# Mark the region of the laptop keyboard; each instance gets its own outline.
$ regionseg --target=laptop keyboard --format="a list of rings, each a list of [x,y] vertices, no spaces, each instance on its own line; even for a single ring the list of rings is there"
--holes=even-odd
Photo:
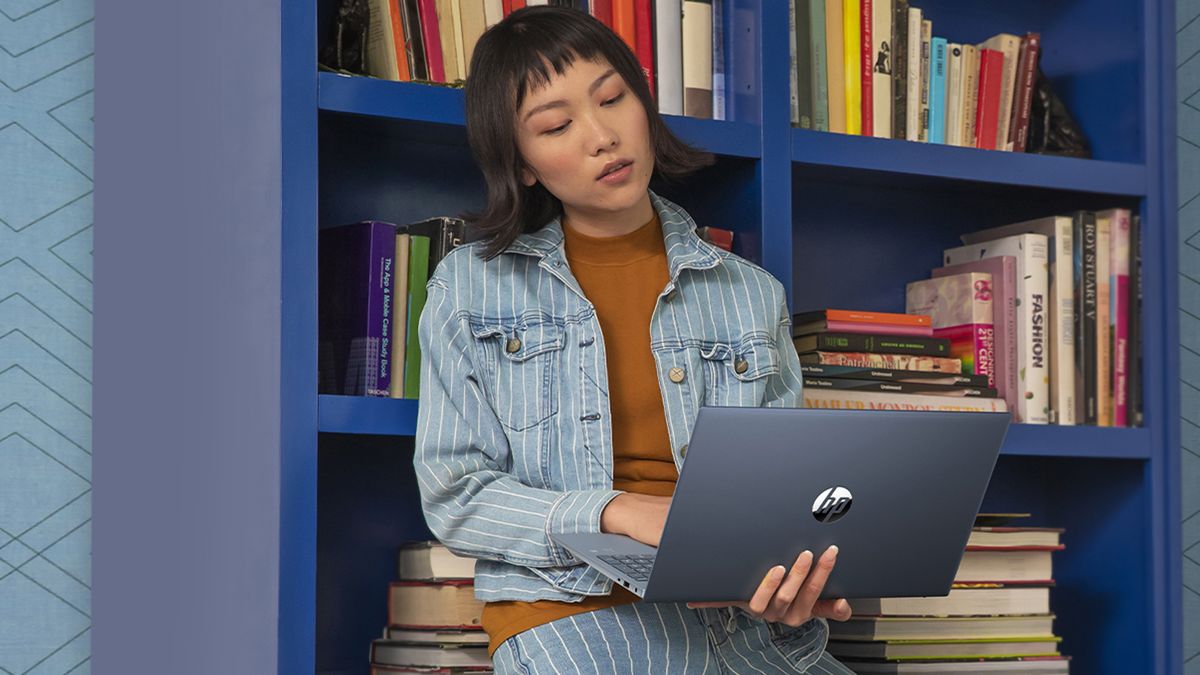
[[[599,555],[600,559],[614,567],[623,574],[633,580],[640,581],[648,581],[655,557],[650,554],[641,554],[637,555]]]

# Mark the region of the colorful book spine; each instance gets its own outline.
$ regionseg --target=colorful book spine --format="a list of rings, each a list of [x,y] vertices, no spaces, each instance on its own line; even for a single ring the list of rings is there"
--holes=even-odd
[[[950,340],[950,355],[962,360],[962,373],[987,375],[989,387],[995,387],[994,352],[994,332],[992,275],[988,273],[973,272],[912,282],[906,286],[906,312],[916,314],[927,314],[932,317],[935,337]]]
[[[934,37],[931,41],[929,111],[929,143],[945,144],[945,126],[946,114],[945,107],[946,85],[946,52],[947,42],[945,38]]]
[[[892,137],[898,139],[907,139],[908,59],[909,5],[907,0],[894,0],[891,51],[892,83],[893,100],[892,107]]]
[[[1040,33],[1026,33],[1021,42],[1021,48],[1017,74],[1017,88],[1014,106],[1014,117],[1010,133],[1010,140],[1013,152],[1025,152],[1027,145],[1032,101],[1040,49]]]
[[[1129,373],[1128,382],[1129,420],[1130,426],[1139,427],[1143,424],[1142,352],[1143,334],[1141,313],[1143,280],[1142,269],[1141,219],[1139,214],[1133,214],[1130,229],[1129,335]]]
[[[905,123],[905,138],[910,141],[921,141],[921,83],[922,45],[921,36],[923,19],[921,8],[910,6],[908,10],[906,64],[907,79],[906,84]]]
[[[871,21],[872,51],[871,69],[872,91],[872,135],[879,138],[892,138],[893,93],[893,72],[895,56],[893,52],[893,34],[892,30],[893,14],[892,0],[872,0],[872,17]]]
[[[1001,86],[1003,70],[1003,53],[989,49],[979,49],[980,65],[977,100],[975,148],[997,150],[998,121],[1001,97]]]
[[[826,34],[826,0],[809,0],[812,55],[811,62],[813,99],[813,129],[820,131],[830,131],[828,96],[829,98]]]
[[[657,86],[657,102],[659,112],[663,114],[682,115],[684,106],[682,52],[682,0],[654,0],[655,18],[655,43]],[[615,0],[611,6],[615,8]]]
[[[861,19],[861,9],[860,0],[842,0],[843,8],[843,49],[846,126],[846,133],[859,136],[862,132],[861,43],[860,23]]]
[[[932,337],[933,333],[932,327],[897,325],[864,324],[860,323],[837,321],[826,321],[826,330],[833,332],[869,334],[884,334],[888,335]]]
[[[439,26],[439,20],[435,0],[419,0],[419,14],[421,25],[422,41],[425,51],[425,60],[427,65],[429,80],[435,82],[446,82],[446,75],[443,60],[443,50]]]
[[[1018,409],[1018,348],[1016,322],[1017,311],[1016,304],[1016,258],[1012,256],[1000,256],[976,261],[933,269],[930,276],[937,278],[972,272],[991,274],[993,295],[992,303],[993,313],[993,369],[995,376],[992,381],[1000,396],[1006,400],[1010,410]]]
[[[712,20],[713,38],[713,120],[727,120],[727,106],[725,67],[726,54],[725,47],[725,23],[724,19],[725,5],[725,0],[713,0],[713,16]],[[652,22],[652,15],[653,11],[652,0],[641,0],[647,8],[645,22]],[[653,27],[650,33],[650,61],[654,60],[653,38]],[[656,74],[651,70],[651,82],[656,78]],[[640,13],[637,21],[642,22]],[[652,85],[651,92],[656,91]],[[639,37],[641,24],[639,22]]]
[[[860,32],[860,56],[859,60],[861,93],[860,101],[861,107],[861,134],[865,136],[874,136],[874,90],[873,65],[874,61],[873,24],[873,8],[875,0],[859,0],[860,10],[859,24]]]
[[[950,341],[934,337],[929,338],[901,336],[822,332],[794,338],[795,347],[803,353],[817,351],[866,352],[876,353],[938,356],[949,356],[951,351]]]
[[[408,343],[406,347],[405,381],[404,398],[419,399],[420,387],[420,349],[418,331],[419,319],[427,298],[426,286],[429,276],[430,237],[414,234],[410,239],[409,282],[409,295],[407,325]]]
[[[929,139],[930,87],[930,80],[929,76],[931,59],[932,22],[924,18],[921,23],[920,44],[920,115],[919,140],[927,143]]]
[[[635,35],[635,53],[651,92],[655,92],[654,51],[654,43],[651,0],[634,0]],[[717,70],[715,66],[716,60],[716,52],[714,49],[714,79],[716,76]],[[715,39],[713,47],[717,46]],[[716,5],[714,1],[714,10]]]
[[[1129,359],[1129,323],[1130,235],[1131,215],[1128,209],[1115,209],[1112,215],[1111,303],[1112,333],[1112,365],[1113,425],[1120,427],[1129,426],[1128,387]]]
[[[1096,376],[1096,360],[1094,356],[1096,346],[1096,308],[1097,296],[1096,263],[1096,218],[1093,212],[1082,211],[1077,214],[1073,224],[1076,244],[1074,248],[1076,275],[1078,290],[1075,308],[1077,400],[1077,421],[1089,425],[1097,424],[1097,406],[1095,380]]]
[[[1016,421],[1031,424],[1049,424],[1049,369],[1047,308],[1049,304],[1048,251],[1047,236],[1040,234],[1021,234],[989,242],[958,247],[945,251],[945,265],[952,265],[999,256],[1010,255],[1017,258],[1017,285],[1018,307],[1017,322],[1018,344],[1018,379],[1020,391]]]
[[[807,408],[861,410],[945,411],[968,412],[1008,412],[1008,407],[1002,398],[945,396],[922,394],[902,394],[814,388],[805,388],[803,392],[803,406]]]
[[[1112,222],[1109,212],[1096,213],[1096,312],[1095,327],[1096,337],[1095,348],[1097,425],[1107,427],[1112,425],[1111,394],[1111,382],[1110,305],[1111,300],[1110,265],[1111,255],[1110,251]]]
[[[845,88],[846,84],[844,52],[844,35],[843,0],[825,0],[825,11],[826,80],[828,89],[827,100],[829,119],[829,131],[837,133],[846,133],[846,101]]]
[[[800,355],[800,362],[823,365],[853,366],[862,367],[949,373],[957,374],[962,372],[961,362],[958,358],[895,354],[887,354],[860,352],[845,352],[818,351]]]

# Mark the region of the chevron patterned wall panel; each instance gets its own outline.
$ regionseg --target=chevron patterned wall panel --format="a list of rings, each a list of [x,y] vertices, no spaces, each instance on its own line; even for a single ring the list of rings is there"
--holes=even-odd
[[[0,0],[0,673],[57,675],[89,673],[91,518],[93,55],[93,1],[85,0]]]
[[[1178,193],[1179,199],[1180,273],[1179,284],[1181,347],[1180,363],[1182,463],[1182,517],[1184,640],[1185,675],[1200,675],[1200,0],[1178,0],[1176,7],[1177,47],[1177,121],[1179,174]]]

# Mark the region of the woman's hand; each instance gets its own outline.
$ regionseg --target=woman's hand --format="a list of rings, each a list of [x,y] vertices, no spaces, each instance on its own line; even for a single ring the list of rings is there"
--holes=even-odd
[[[605,533],[623,534],[650,546],[658,547],[660,542],[672,497],[646,495],[626,492],[619,495],[610,502],[601,513],[601,531]]]
[[[772,567],[749,602],[711,602],[687,603],[690,608],[736,606],[756,617],[771,622],[780,622],[792,627],[798,627],[816,616],[841,621],[847,621],[853,613],[849,604],[845,599],[819,599],[825,584],[834,567],[838,549],[832,545],[813,566],[813,552],[803,551],[787,572],[783,566]]]

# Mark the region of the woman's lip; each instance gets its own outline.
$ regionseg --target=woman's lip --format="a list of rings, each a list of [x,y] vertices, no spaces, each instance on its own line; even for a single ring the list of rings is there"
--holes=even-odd
[[[606,173],[601,175],[597,180],[605,178],[613,173],[621,171],[632,164],[632,160],[624,162],[612,171]]]
[[[598,179],[600,182],[611,183],[620,183],[625,181],[631,174],[631,165],[633,164],[629,163],[616,170],[605,175]]]

